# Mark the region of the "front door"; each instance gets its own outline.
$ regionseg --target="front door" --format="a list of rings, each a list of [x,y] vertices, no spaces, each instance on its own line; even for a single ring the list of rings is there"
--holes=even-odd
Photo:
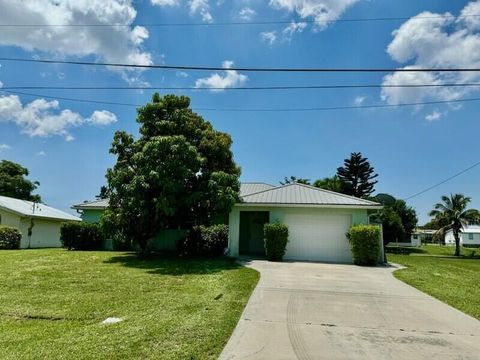
[[[265,211],[240,211],[240,249],[240,255],[251,254],[265,255],[264,240],[264,232],[263,230],[264,224],[269,223],[269,212]]]

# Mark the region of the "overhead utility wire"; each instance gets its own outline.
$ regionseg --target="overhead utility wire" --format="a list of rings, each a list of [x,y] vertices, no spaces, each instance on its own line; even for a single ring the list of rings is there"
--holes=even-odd
[[[154,86],[31,86],[27,85],[17,86],[5,86],[1,89],[10,90],[170,90],[198,90],[202,91],[223,90],[227,91],[246,90],[298,90],[321,89],[345,89],[368,88],[419,88],[430,87],[434,88],[453,87],[480,87],[480,83],[449,83],[445,84],[389,84],[381,85],[383,84],[331,85],[308,85],[264,86],[232,87],[227,88],[221,87],[176,87]]]
[[[78,61],[55,60],[37,59],[18,58],[0,57],[0,61],[26,62],[31,63],[64,64],[73,65],[96,66],[124,67],[131,68],[154,69],[177,70],[215,71],[232,71],[255,72],[310,72],[333,73],[353,73],[357,72],[366,73],[376,73],[380,72],[384,73],[397,72],[480,72],[480,68],[273,68],[251,67],[232,67],[228,68],[217,66],[196,66],[174,65],[149,65],[139,64],[117,63]]]
[[[293,22],[300,23],[315,24],[342,23],[369,22],[400,21],[410,20],[439,19],[480,17],[480,14],[466,14],[462,15],[438,15],[414,17],[388,17],[366,18],[348,18],[333,20],[299,19],[296,21],[293,19],[289,20],[255,21],[211,22],[213,23],[199,22],[187,22],[165,23],[144,23],[140,22],[128,23],[108,23],[72,24],[61,23],[55,24],[45,24],[35,23],[29,24],[25,23],[19,24],[0,24],[0,27],[101,27],[128,27],[133,26],[156,27],[174,27],[195,26],[208,27],[227,26],[256,25],[264,25],[289,24]]]
[[[341,110],[362,109],[370,109],[391,108],[411,106],[431,105],[453,103],[475,102],[480,101],[480,98],[465,98],[467,99],[449,100],[444,100],[424,102],[420,102],[396,104],[366,105],[350,106],[321,107],[301,108],[237,108],[192,108],[192,110],[197,111],[231,112],[298,112]],[[45,95],[6,90],[0,87],[0,92],[35,97],[77,102],[113,105],[135,107],[145,106],[145,104],[138,104],[104,101],[89,99],[83,99],[63,97]]]
[[[480,165],[480,161],[479,161],[465,169],[449,177],[444,180],[425,189],[406,198],[405,199],[405,200],[409,200],[416,197],[421,195],[445,183],[467,172]]]

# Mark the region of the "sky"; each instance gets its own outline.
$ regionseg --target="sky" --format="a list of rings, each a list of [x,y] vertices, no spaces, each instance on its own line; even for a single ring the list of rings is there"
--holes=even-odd
[[[48,59],[114,63],[218,66],[227,69],[220,71],[145,70],[94,66],[30,63],[0,59],[0,158],[17,162],[30,169],[30,179],[41,182],[38,192],[46,204],[71,212],[72,204],[94,198],[105,181],[106,170],[115,160],[108,152],[115,131],[122,130],[138,135],[135,106],[128,106],[70,101],[63,98],[134,104],[143,104],[150,100],[153,90],[93,90],[11,89],[18,86],[169,87],[189,87],[195,89],[159,91],[189,96],[194,109],[218,129],[232,135],[235,160],[242,168],[241,181],[259,181],[277,184],[286,176],[315,179],[334,175],[351,152],[360,152],[367,157],[379,175],[376,190],[402,198],[407,198],[479,162],[479,101],[396,107],[311,111],[305,109],[342,106],[394,105],[421,102],[448,101],[480,97],[477,87],[395,88],[387,86],[402,84],[447,84],[480,83],[480,73],[263,73],[228,70],[233,67],[307,67],[340,68],[480,67],[480,15],[480,1],[414,0],[154,0],[0,0],[0,58]],[[472,207],[480,208],[479,166],[407,202],[417,210],[421,224],[428,220],[428,213],[443,194],[462,193],[472,198]],[[376,84],[376,88],[281,90],[227,90],[241,86],[333,85]],[[219,111],[224,109],[277,110],[283,111]],[[344,20],[391,18],[387,20],[351,21]],[[249,25],[233,25],[240,22],[257,22]],[[177,24],[168,26],[155,26],[151,24]]]

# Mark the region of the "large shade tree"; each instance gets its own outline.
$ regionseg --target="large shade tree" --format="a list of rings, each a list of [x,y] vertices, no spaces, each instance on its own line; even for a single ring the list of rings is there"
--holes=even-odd
[[[479,221],[480,215],[479,211],[475,209],[467,209],[468,205],[472,200],[462,194],[452,194],[449,196],[441,196],[442,202],[434,205],[434,209],[429,213],[440,225],[439,231],[445,232],[451,230],[452,230],[455,241],[455,256],[460,256],[460,235],[464,227],[470,223],[475,223]]]
[[[367,158],[363,157],[360,152],[351,153],[350,158],[344,160],[344,166],[337,169],[337,176],[343,184],[343,193],[361,198],[370,196],[375,191],[374,187],[377,181],[373,179],[378,177],[373,168],[370,164]]]
[[[29,174],[28,169],[19,164],[6,160],[2,160],[0,163],[0,195],[29,201],[40,202],[42,197],[32,194],[38,187],[41,184],[37,181],[31,181],[26,178]]]
[[[140,125],[140,135],[137,139],[123,131],[116,132],[110,152],[118,158],[113,168],[107,170],[109,205],[103,219],[110,229],[116,229],[123,238],[130,239],[137,243],[142,253],[148,251],[148,241],[161,230],[176,228],[188,229],[195,225],[210,224],[219,217],[228,213],[234,203],[238,201],[240,168],[235,164],[230,148],[232,143],[230,135],[215,130],[212,125],[190,109],[190,98],[183,96],[167,95],[162,97],[155,93],[151,102],[138,109],[137,121]]]

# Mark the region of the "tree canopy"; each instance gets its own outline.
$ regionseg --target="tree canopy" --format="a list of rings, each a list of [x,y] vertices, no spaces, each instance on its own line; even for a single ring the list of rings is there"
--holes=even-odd
[[[32,194],[38,187],[41,184],[37,181],[31,181],[26,178],[29,174],[28,169],[19,164],[6,160],[2,160],[0,163],[0,195],[19,199],[23,200],[39,202],[41,201],[41,196]]]
[[[345,194],[361,198],[369,196],[375,191],[374,187],[377,182],[375,179],[379,176],[374,172],[374,168],[370,164],[367,158],[363,157],[360,152],[351,153],[350,158],[344,160],[344,166],[337,169],[337,175],[344,187],[343,189]]]
[[[190,98],[183,96],[167,95],[163,97],[156,93],[152,96],[152,101],[137,110],[137,121],[140,125],[140,135],[138,139],[123,131],[116,132],[110,152],[117,157],[116,165],[107,171],[108,189],[110,204],[105,214],[105,222],[111,224],[126,238],[136,241],[144,253],[147,249],[147,241],[163,229],[181,228],[188,229],[195,225],[209,225],[218,217],[227,214],[235,202],[239,200],[239,184],[240,169],[235,163],[230,149],[232,142],[230,135],[215,130],[212,125],[190,109]]]
[[[435,204],[433,210],[428,214],[434,218],[440,227],[439,231],[445,232],[449,230],[452,230],[455,240],[455,256],[460,256],[460,234],[464,227],[465,226],[471,223],[475,223],[479,221],[480,215],[479,211],[475,209],[467,209],[468,205],[472,200],[462,194],[452,194],[449,196],[442,196],[441,198],[442,202]]]
[[[310,183],[310,179],[300,178],[298,178],[294,176],[289,176],[291,177],[285,177],[283,181],[279,181],[281,185],[285,185],[295,183],[303,184],[307,185],[311,185]]]
[[[316,180],[313,184],[313,186],[323,189],[332,191],[340,193],[344,193],[344,185],[337,175],[334,175],[334,176]]]
[[[382,223],[383,227],[384,241],[386,245],[390,242],[399,242],[408,241],[417,224],[418,220],[415,209],[410,206],[408,206],[404,200],[397,199],[388,194],[379,194],[371,199],[380,203],[385,207],[376,214],[374,218],[376,222]]]

